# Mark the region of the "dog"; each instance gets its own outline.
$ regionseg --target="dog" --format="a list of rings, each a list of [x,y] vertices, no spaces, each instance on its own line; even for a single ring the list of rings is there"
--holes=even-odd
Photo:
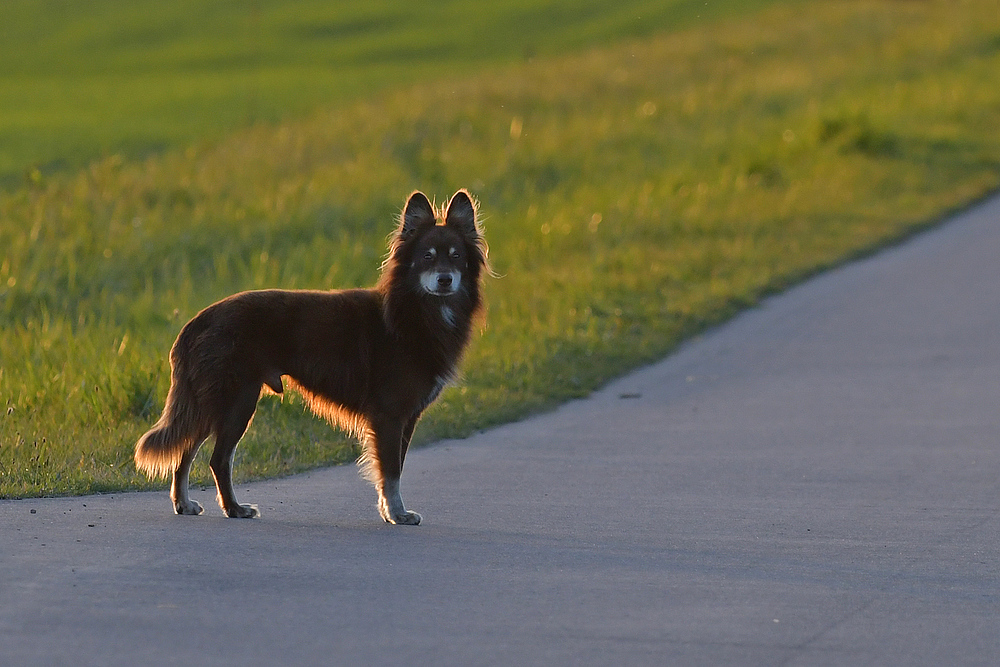
[[[268,290],[241,292],[205,308],[183,327],[170,351],[171,383],[161,418],[136,442],[136,467],[152,477],[172,474],[170,495],[176,514],[199,515],[204,508],[188,496],[189,474],[196,453],[210,434],[216,438],[210,464],[218,492],[218,501],[227,517],[248,518],[260,516],[256,507],[238,503],[231,480],[234,451],[253,417],[260,396],[268,391],[281,395],[285,385],[302,395],[312,412],[355,435],[360,441],[362,474],[376,486],[378,511],[386,523],[419,525],[422,516],[405,508],[400,493],[400,477],[409,442],[421,414],[456,376],[456,368],[468,343],[473,323],[482,310],[481,277],[491,269],[474,199],[464,189],[457,191],[446,206],[438,211],[422,193],[414,192],[407,200],[375,287],[334,291]]]

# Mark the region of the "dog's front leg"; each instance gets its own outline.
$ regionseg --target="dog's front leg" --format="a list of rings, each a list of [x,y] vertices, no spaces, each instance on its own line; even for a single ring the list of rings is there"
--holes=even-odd
[[[394,524],[416,525],[421,522],[421,517],[418,513],[406,510],[401,497],[399,485],[402,466],[403,429],[396,425],[384,423],[375,425],[374,431],[377,460],[377,476],[375,484],[378,495],[378,510],[384,521]]]
[[[399,490],[399,478],[394,479],[384,479],[377,484],[378,497],[378,506],[380,514],[385,522],[400,525],[418,525],[422,519],[421,515],[415,512],[406,510],[403,504]]]

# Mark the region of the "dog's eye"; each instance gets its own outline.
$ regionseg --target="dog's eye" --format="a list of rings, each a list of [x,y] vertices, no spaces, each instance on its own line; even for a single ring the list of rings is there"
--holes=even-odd
[[[433,252],[429,251],[424,253],[424,257],[423,255],[424,260],[429,261],[433,260],[435,256]]]
[[[452,250],[450,254],[450,259],[455,260],[459,259],[461,255],[460,254],[457,250]]]

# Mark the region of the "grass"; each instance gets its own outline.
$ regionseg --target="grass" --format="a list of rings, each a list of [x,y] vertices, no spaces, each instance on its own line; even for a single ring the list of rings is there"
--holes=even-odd
[[[44,174],[0,198],[0,495],[5,497],[159,487],[137,474],[131,463],[132,445],[158,414],[168,384],[167,351],[180,326],[200,308],[231,292],[256,287],[343,287],[373,283],[388,233],[407,193],[417,187],[443,198],[466,186],[481,198],[494,266],[503,277],[487,282],[488,326],[473,342],[461,383],[445,392],[417,430],[418,442],[463,435],[582,396],[626,369],[662,356],[680,341],[808,275],[906,236],[997,189],[1000,179],[1000,96],[1000,21],[993,0],[912,3],[851,1],[772,7],[752,16],[609,46],[508,65],[473,78],[459,75],[375,95],[292,122],[256,127],[138,161],[112,155],[78,172]],[[263,399],[257,418],[237,453],[237,472],[243,479],[283,474],[350,459],[353,445],[291,400]]]
[[[401,0],[249,0],[220,2],[135,0],[4,0],[0,41],[0,186],[22,184],[25,173],[82,168],[92,159],[116,152],[132,160],[167,148],[221,137],[227,131],[261,122],[271,123],[411,82],[482,71],[486,67],[580,49],[689,25],[714,15],[747,12],[774,0],[713,0],[712,5],[694,0],[521,0],[439,0],[430,4]]]

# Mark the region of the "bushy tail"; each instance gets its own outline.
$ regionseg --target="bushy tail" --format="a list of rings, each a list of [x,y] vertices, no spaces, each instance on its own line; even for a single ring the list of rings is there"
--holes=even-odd
[[[167,476],[177,469],[184,454],[197,445],[204,436],[199,437],[200,432],[197,405],[194,393],[184,375],[182,365],[175,364],[172,374],[172,380],[162,415],[149,431],[140,438],[136,445],[134,460],[137,468],[152,476]]]

